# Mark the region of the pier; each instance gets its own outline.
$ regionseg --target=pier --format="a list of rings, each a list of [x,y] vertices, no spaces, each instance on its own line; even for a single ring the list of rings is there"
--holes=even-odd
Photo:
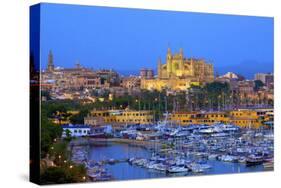
[[[70,145],[73,146],[93,145],[105,143],[113,143],[128,144],[132,146],[136,146],[143,147],[147,149],[157,149],[161,147],[163,145],[159,142],[161,141],[150,141],[136,140],[120,138],[84,138],[86,139],[73,140]]]

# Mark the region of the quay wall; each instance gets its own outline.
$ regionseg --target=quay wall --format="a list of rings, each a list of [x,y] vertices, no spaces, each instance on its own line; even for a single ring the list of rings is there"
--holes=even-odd
[[[136,140],[120,138],[82,138],[78,139],[71,141],[70,145],[73,146],[80,146],[89,145],[93,145],[101,143],[116,143],[127,144],[135,146],[145,147],[147,149],[153,148],[157,148],[161,147],[161,143],[157,141],[148,141]]]

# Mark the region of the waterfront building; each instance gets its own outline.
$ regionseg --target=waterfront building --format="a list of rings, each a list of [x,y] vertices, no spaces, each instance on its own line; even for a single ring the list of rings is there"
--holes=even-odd
[[[184,57],[183,50],[181,48],[179,53],[172,54],[171,50],[169,47],[166,57],[166,63],[162,65],[161,59],[159,59],[157,69],[158,74],[156,79],[152,78],[148,75],[148,71],[145,69],[141,70],[141,88],[149,90],[156,90],[161,91],[162,89],[179,90],[185,90],[191,86],[192,84],[197,85],[203,84],[214,81],[214,74],[213,65],[208,63],[204,59],[188,58]]]
[[[268,111],[268,113],[267,111],[263,117],[263,122],[265,125],[269,125],[269,126],[273,127],[274,123],[274,112],[272,111],[273,112]]]
[[[238,109],[240,110],[225,111],[221,112],[176,112],[169,115],[169,121],[170,121],[176,124],[183,125],[201,124],[212,125],[216,123],[233,124],[241,127],[256,128],[257,128],[263,125],[262,122],[262,118],[261,117],[262,115],[260,110],[259,110]],[[269,110],[268,113],[267,117],[268,121],[273,119],[272,114]]]
[[[75,125],[70,124],[66,125],[62,125],[63,132],[62,135],[63,138],[67,137],[67,131],[69,131],[71,137],[80,137],[89,135],[91,133],[91,129],[90,126],[86,125]]]
[[[195,118],[197,114],[197,112],[176,112],[171,114],[170,114],[168,118],[168,120],[174,123],[181,125],[186,125],[195,124],[197,123],[195,119]]]
[[[203,113],[199,112],[178,112],[171,114],[169,120],[173,122],[181,125],[200,124],[204,124],[211,125],[215,123],[227,123],[229,122],[229,118],[225,112],[207,112]]]
[[[274,109],[272,108],[266,108],[262,109],[255,109],[255,112],[256,110],[258,117],[259,115],[259,119],[263,122],[273,122],[274,120]]]
[[[148,110],[138,110],[140,111],[127,109],[125,110],[95,110],[91,111],[90,115],[84,118],[84,123],[87,124],[93,125],[97,125],[100,123],[101,125],[106,124],[113,124],[111,125],[120,124],[124,124],[122,125],[129,124],[152,124],[154,119],[153,116],[153,112]]]
[[[152,124],[153,122],[153,115],[152,111],[146,110],[134,111],[136,110],[124,110],[126,111],[122,111],[120,114],[116,115],[116,122],[119,123],[137,124]]]
[[[91,116],[89,115],[85,117],[84,118],[84,124],[94,126],[92,127],[96,127],[101,126],[106,124],[105,122],[105,118],[103,117],[97,116],[99,117],[95,116]]]
[[[262,126],[261,119],[260,119],[257,111],[253,110],[244,109],[240,109],[238,110],[233,110],[229,112],[230,119],[229,122],[230,123],[237,125],[241,127],[248,128],[260,128],[258,127]]]

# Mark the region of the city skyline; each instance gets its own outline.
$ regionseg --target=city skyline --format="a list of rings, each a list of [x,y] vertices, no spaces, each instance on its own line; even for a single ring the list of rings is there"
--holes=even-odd
[[[273,46],[273,18],[151,10],[40,3],[30,7],[30,113],[32,117],[30,123],[30,180],[41,185],[52,184],[131,180],[219,174],[274,171],[274,101]]]
[[[238,16],[181,12],[131,9],[65,5],[47,4],[41,4],[41,22],[44,23],[41,27],[41,58],[41,65],[44,70],[46,67],[49,50],[52,50],[54,55],[54,65],[62,67],[73,67],[78,60],[84,67],[91,67],[95,69],[113,69],[123,74],[130,73],[135,74],[142,68],[151,68],[156,70],[157,59],[161,58],[165,63],[165,55],[169,46],[175,54],[180,48],[184,48],[184,55],[188,57],[203,58],[214,64],[215,72],[222,74],[230,71],[241,74],[247,78],[253,78],[254,74],[258,72],[273,72],[273,19],[262,17]],[[106,13],[110,10],[110,14]]]

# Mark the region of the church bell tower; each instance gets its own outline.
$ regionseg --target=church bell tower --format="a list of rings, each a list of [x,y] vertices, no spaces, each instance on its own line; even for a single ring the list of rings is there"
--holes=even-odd
[[[48,60],[47,71],[49,72],[53,72],[54,70],[53,55],[51,49],[48,56]]]

